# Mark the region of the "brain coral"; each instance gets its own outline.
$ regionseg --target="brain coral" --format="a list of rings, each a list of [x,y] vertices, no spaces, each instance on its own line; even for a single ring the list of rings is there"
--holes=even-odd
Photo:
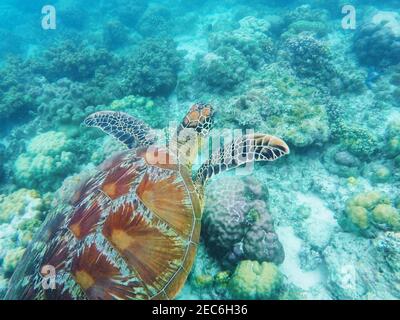
[[[68,139],[64,132],[49,131],[41,134],[35,137],[28,143],[26,152],[19,155],[14,166],[14,176],[18,185],[25,187],[33,187],[42,190],[52,190],[56,189],[64,178],[75,170],[76,162],[75,155],[73,151],[74,147],[74,143]]]
[[[234,298],[239,299],[273,299],[278,297],[283,283],[283,277],[277,267],[272,263],[263,262],[261,264],[256,261],[241,261],[237,267],[229,283],[229,287]]]
[[[346,206],[344,218],[342,225],[345,229],[349,229],[361,234],[362,235],[368,237],[374,237],[377,235],[377,231],[381,230],[392,231],[400,231],[400,212],[391,203],[390,199],[385,194],[375,191],[366,192],[358,194],[351,198],[346,202]]]
[[[212,186],[207,190],[207,202],[204,214],[204,237],[207,247],[211,253],[219,259],[222,264],[229,265],[235,264],[238,260],[249,259],[279,263],[282,263],[284,259],[284,253],[283,248],[274,230],[273,220],[268,211],[266,202],[267,192],[263,186],[254,178],[227,177],[222,180],[211,182]]]

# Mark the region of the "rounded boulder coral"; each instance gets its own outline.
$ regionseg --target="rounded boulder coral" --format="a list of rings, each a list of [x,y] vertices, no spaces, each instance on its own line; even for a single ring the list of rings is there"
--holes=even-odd
[[[283,248],[275,232],[272,217],[268,211],[266,202],[267,192],[263,186],[254,178],[227,177],[222,180],[220,179],[212,184],[207,193],[207,201],[204,214],[204,229],[206,245],[211,254],[216,257],[224,265],[230,266],[236,264],[239,260],[250,259],[262,262],[264,261],[273,262],[278,264],[283,262],[284,258],[284,253]]]
[[[272,263],[263,262],[261,264],[256,261],[250,261],[241,261],[237,267],[229,282],[229,288],[233,297],[236,299],[262,299],[260,300],[269,299],[273,299],[278,297],[283,283],[283,277],[278,268]]]
[[[56,189],[61,183],[63,179],[74,171],[76,164],[76,159],[73,151],[74,147],[74,143],[68,139],[64,132],[48,131],[35,137],[28,143],[26,152],[19,155],[14,166],[14,176],[18,185],[25,187],[33,187],[42,190],[47,190]]]
[[[371,66],[384,67],[400,63],[400,17],[397,13],[391,12],[378,12],[373,16],[372,20],[361,27],[356,34],[354,40],[354,49],[361,63]]]
[[[362,235],[368,237],[376,237],[379,230],[390,231],[400,231],[400,212],[391,203],[390,199],[383,193],[375,191],[366,192],[358,194],[348,200],[346,206],[344,220],[342,223],[345,229],[349,229],[361,234]]]

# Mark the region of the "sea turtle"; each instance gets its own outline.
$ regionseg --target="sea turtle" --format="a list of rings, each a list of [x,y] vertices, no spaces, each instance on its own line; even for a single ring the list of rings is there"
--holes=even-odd
[[[156,136],[150,128],[142,122],[125,113],[106,111],[97,112],[87,117],[84,123],[90,127],[97,127],[124,143],[129,148],[113,156],[97,168],[96,173],[76,187],[69,200],[61,204],[49,215],[19,264],[10,281],[6,299],[173,299],[183,286],[193,265],[200,236],[201,220],[204,203],[204,188],[209,178],[223,171],[254,161],[273,161],[290,152],[285,142],[278,138],[262,134],[243,135],[216,152],[203,164],[192,179],[192,164],[197,154],[200,141],[207,136],[211,128],[214,112],[209,104],[195,103],[179,125],[175,136],[168,148],[156,146]]]

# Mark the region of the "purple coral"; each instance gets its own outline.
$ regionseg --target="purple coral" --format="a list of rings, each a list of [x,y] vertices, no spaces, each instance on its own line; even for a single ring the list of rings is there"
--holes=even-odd
[[[221,263],[225,265],[235,265],[238,261],[247,259],[252,260],[272,262],[279,264],[283,262],[284,258],[284,253],[283,248],[275,232],[272,218],[267,209],[267,203],[268,193],[266,189],[259,181],[254,178],[248,177],[244,178],[234,177],[227,177],[211,183],[207,193],[207,201],[204,216],[204,238],[207,246],[211,254],[219,258]]]

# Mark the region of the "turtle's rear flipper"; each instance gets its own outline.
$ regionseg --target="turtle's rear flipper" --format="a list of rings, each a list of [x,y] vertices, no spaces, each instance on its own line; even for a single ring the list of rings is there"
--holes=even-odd
[[[106,133],[114,137],[124,144],[130,149],[137,147],[149,146],[155,143],[155,136],[151,133],[151,129],[143,122],[123,112],[101,111],[90,115],[84,120],[84,124],[89,127],[95,127],[99,128]]]
[[[284,141],[274,136],[262,134],[251,134],[242,136],[236,139],[231,143],[226,145],[220,150],[213,154],[199,169],[196,175],[196,184],[200,185],[204,185],[208,179],[214,175],[224,171],[238,167],[246,163],[257,161],[273,161],[289,153],[289,148]]]

